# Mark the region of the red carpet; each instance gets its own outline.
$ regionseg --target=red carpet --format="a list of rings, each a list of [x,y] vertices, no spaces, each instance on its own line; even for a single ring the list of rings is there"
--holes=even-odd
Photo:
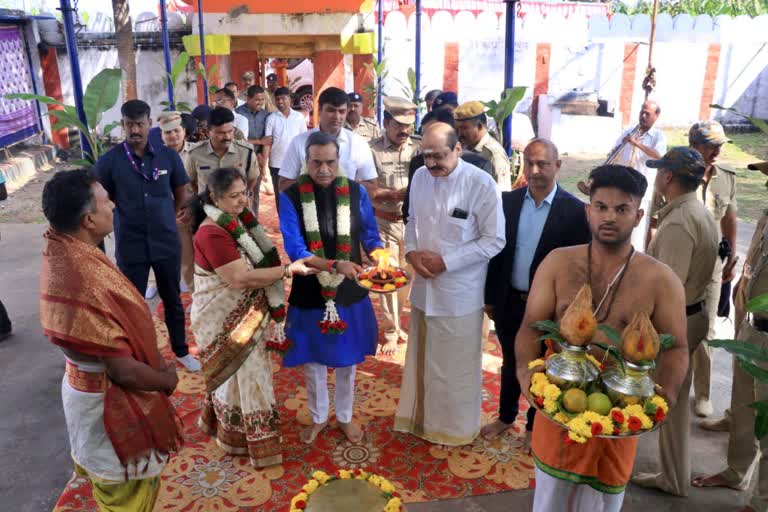
[[[413,436],[392,432],[392,423],[398,399],[405,345],[401,345],[397,356],[369,358],[358,367],[354,416],[363,424],[366,433],[362,443],[351,445],[334,425],[321,434],[312,447],[302,444],[297,436],[301,426],[311,422],[307,408],[303,372],[299,369],[280,368],[279,359],[275,359],[275,388],[281,414],[284,462],[282,466],[257,471],[249,465],[247,458],[228,456],[195,426],[204,397],[202,377],[179,369],[180,381],[172,400],[185,424],[185,445],[165,469],[156,511],[285,511],[292,496],[298,492],[312,469],[363,468],[379,474],[393,482],[406,503],[485,494],[533,487],[533,464],[531,458],[521,452],[522,441],[513,431],[492,442],[479,438],[471,445],[459,448],[432,445]],[[484,349],[484,381],[483,424],[493,419],[498,406],[500,350],[492,335]],[[86,480],[73,476],[58,500],[55,511],[98,511]],[[260,218],[265,225],[277,230],[273,198],[263,197]],[[162,352],[168,360],[172,358],[160,305],[155,317]],[[524,429],[521,416],[514,428],[518,433]],[[194,348],[193,335],[188,330],[188,342]],[[523,399],[520,410],[528,408]],[[185,295],[185,306],[191,300]]]

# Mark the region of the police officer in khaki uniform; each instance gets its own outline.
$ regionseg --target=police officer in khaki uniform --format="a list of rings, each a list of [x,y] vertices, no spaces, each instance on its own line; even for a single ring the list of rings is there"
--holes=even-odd
[[[686,293],[687,332],[689,352],[691,356],[707,334],[708,322],[704,306],[707,285],[710,281],[716,260],[719,240],[718,231],[713,218],[697,198],[697,190],[704,176],[706,165],[701,155],[689,147],[674,147],[658,160],[648,160],[647,166],[658,169],[655,185],[656,192],[666,199],[667,205],[658,212],[659,222],[658,230],[648,249],[647,254],[670,266],[682,282]],[[661,465],[661,472],[657,474],[639,474],[631,480],[642,487],[655,488],[680,496],[687,496],[690,484],[690,460],[688,446],[690,431],[690,411],[688,401],[682,398],[669,413],[667,420],[660,430],[659,442]],[[679,397],[688,397],[691,385],[692,368],[688,367],[686,378],[680,388]]]
[[[710,322],[707,339],[714,339],[722,283],[730,282],[733,278],[734,269],[737,259],[735,254],[737,227],[736,174],[716,164],[722,145],[729,141],[724,132],[722,125],[715,121],[702,121],[693,125],[689,132],[689,145],[703,156],[707,167],[703,182],[697,193],[713,216],[719,231],[720,236],[731,250],[730,256],[724,262],[718,257],[711,281],[707,289],[706,305],[708,318]],[[696,401],[695,413],[702,418],[711,415],[713,410],[710,398],[711,363],[711,352],[705,342],[694,354],[694,389]]]
[[[217,107],[211,111],[209,122],[209,140],[202,142],[191,150],[189,154],[189,166],[187,170],[193,192],[196,194],[206,187],[208,175],[219,168],[228,167],[237,169],[246,181],[249,193],[251,197],[250,206],[254,214],[258,216],[259,195],[256,186],[261,181],[261,173],[254,149],[248,142],[234,139],[234,117],[232,111],[222,107]]]
[[[393,97],[384,97],[384,134],[372,141],[370,145],[378,175],[378,187],[372,198],[376,220],[381,238],[386,247],[390,249],[392,257],[401,268],[405,268],[404,250],[405,228],[402,215],[402,205],[407,192],[409,167],[412,156],[418,151],[420,145],[411,137],[417,106],[405,98]],[[408,295],[408,287],[403,287],[397,293],[382,295],[381,303],[383,315],[382,325],[386,342],[380,351],[384,354],[393,354],[397,348],[398,339],[407,337],[401,330],[400,321],[404,304]]]
[[[727,456],[727,468],[713,475],[698,477],[693,480],[693,485],[697,487],[726,487],[743,490],[749,486],[749,479],[756,458],[761,450],[760,442],[754,437],[755,410],[748,405],[754,402],[768,398],[768,393],[734,361],[730,411],[725,420],[719,420],[730,432]],[[764,210],[756,228],[748,250],[741,277],[736,285],[734,295],[736,335],[737,339],[768,349],[768,313],[747,314],[744,307],[748,301],[761,295],[768,293],[768,210]],[[752,505],[755,510],[765,510],[768,505],[768,460],[761,459],[758,471],[761,479],[757,489],[762,506]],[[768,176],[768,161],[747,166],[752,170],[759,170]],[[761,447],[764,452],[768,447]]]
[[[488,121],[484,104],[478,101],[472,101],[461,104],[453,113],[456,124],[456,130],[463,147],[481,155],[492,163],[496,180],[500,191],[510,191],[512,186],[509,156],[499,142],[491,136],[487,128]]]
[[[374,119],[362,117],[363,105],[363,99],[360,94],[354,92],[347,94],[350,101],[345,125],[344,127],[359,135],[369,142],[380,137],[381,133],[378,124]]]

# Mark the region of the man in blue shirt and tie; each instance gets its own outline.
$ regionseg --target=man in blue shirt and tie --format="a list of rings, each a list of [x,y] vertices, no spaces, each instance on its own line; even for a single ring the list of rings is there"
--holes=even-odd
[[[538,265],[549,252],[557,248],[588,243],[591,238],[584,203],[558,186],[556,177],[561,165],[557,148],[551,141],[537,137],[529,143],[524,152],[524,171],[529,186],[501,194],[506,222],[506,247],[490,261],[485,288],[485,309],[489,317],[495,321],[496,331],[503,353],[499,415],[497,419],[482,428],[481,433],[486,439],[492,439],[507,430],[514,422],[518,414],[521,389],[517,380],[514,341],[524,315],[528,292]],[[526,428],[526,449],[532,432],[534,409],[530,408]]]
[[[183,221],[188,214],[184,208],[186,186],[189,180],[179,154],[163,145],[155,145],[147,140],[151,122],[149,105],[140,100],[130,100],[121,107],[122,124],[126,140],[111,149],[98,160],[96,167],[100,182],[115,203],[114,228],[116,247],[116,264],[144,297],[150,268],[154,271],[158,290],[164,306],[166,323],[172,348],[178,360],[190,371],[198,371],[201,364],[190,355],[185,339],[185,318],[180,296],[180,267],[181,247],[176,221]]]

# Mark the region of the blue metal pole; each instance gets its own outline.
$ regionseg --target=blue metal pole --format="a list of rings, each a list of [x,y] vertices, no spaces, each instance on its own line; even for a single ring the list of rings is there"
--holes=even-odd
[[[79,63],[73,17],[73,10],[69,0],[60,0],[60,9],[62,13],[62,21],[64,26],[67,48],[71,71],[73,87],[73,93],[75,105],[78,117],[83,124],[88,127],[88,123],[83,103],[83,90],[82,81]],[[93,152],[86,136],[81,131],[80,136],[82,158],[84,158],[88,155],[93,156]]]
[[[381,63],[383,59],[383,0],[378,0],[378,17],[377,21],[378,27],[378,45],[377,64]],[[382,81],[381,76],[377,76],[377,95],[376,102],[377,122],[380,127],[382,124]]]
[[[203,88],[204,92],[203,94],[204,98],[203,103],[208,106],[208,91],[207,70],[205,52],[204,32],[203,15],[202,0],[198,0],[199,39],[200,41],[201,63],[204,70],[203,78]]]
[[[505,50],[504,91],[513,87],[514,67],[515,31],[515,24],[516,16],[515,9],[517,0],[506,0],[506,11]],[[503,120],[503,138],[502,143],[509,156],[512,152],[512,114]]]
[[[421,90],[421,17],[422,15],[421,0],[416,0],[415,3],[416,10],[415,45],[415,88],[414,95],[418,97]],[[418,129],[420,124],[420,110],[416,110],[415,129]]]
[[[166,4],[165,0],[159,0],[161,19],[161,29],[163,45],[165,66],[166,68],[169,109],[171,111],[175,111],[174,91],[170,76],[172,67],[171,62],[167,18]]]

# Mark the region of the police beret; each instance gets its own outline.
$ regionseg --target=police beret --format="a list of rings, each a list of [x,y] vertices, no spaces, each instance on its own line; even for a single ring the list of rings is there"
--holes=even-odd
[[[477,117],[485,113],[485,105],[479,101],[470,101],[462,104],[453,113],[455,121],[465,120]]]

